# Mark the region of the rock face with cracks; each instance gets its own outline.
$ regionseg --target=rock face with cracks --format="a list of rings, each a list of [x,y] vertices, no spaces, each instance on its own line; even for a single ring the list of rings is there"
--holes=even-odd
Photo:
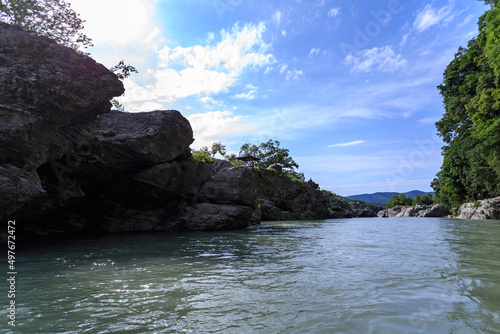
[[[246,170],[233,168],[226,163],[200,164],[191,161],[189,145],[194,141],[190,124],[179,112],[170,110],[131,114],[111,110],[110,100],[124,92],[123,84],[113,73],[87,56],[82,55],[51,40],[0,22],[0,218],[18,221],[19,233],[32,236],[56,236],[111,231],[174,230],[214,230],[243,227],[260,221],[258,206],[251,192],[234,190],[240,187],[251,188],[253,174]]]
[[[262,220],[338,218],[367,215],[366,211],[326,196],[316,184],[292,181],[275,170],[258,171],[247,167],[234,167],[227,161],[217,160],[213,163],[200,163],[192,160],[190,146],[194,139],[190,123],[176,110],[166,110],[138,113],[112,112],[110,100],[124,92],[123,84],[113,73],[93,60],[51,40],[0,22],[0,220],[16,220],[16,235],[21,238],[62,237],[80,234],[132,231],[206,231],[245,228]]]
[[[500,196],[495,198],[487,199],[475,202],[476,203],[465,203],[460,207],[459,212],[458,218],[465,219],[477,219],[481,220],[488,219],[500,219]]]

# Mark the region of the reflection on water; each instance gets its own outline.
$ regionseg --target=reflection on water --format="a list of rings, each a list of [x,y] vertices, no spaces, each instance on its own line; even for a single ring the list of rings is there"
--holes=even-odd
[[[499,232],[500,222],[476,221],[469,221],[465,224],[458,220],[452,220],[443,227],[449,234],[450,249],[457,255],[457,271],[449,274],[456,283],[456,288],[460,295],[466,298],[466,302],[454,302],[454,310],[449,314],[450,319],[459,319],[456,330],[464,327],[478,333],[500,332],[500,236]]]
[[[18,253],[17,312],[15,332],[1,329],[3,333],[336,333],[500,333],[500,253],[500,222],[414,218],[360,219],[289,222],[270,222],[248,230],[222,232],[169,235],[141,234],[86,238],[51,244],[37,244]],[[5,319],[7,314],[4,307],[0,314]]]

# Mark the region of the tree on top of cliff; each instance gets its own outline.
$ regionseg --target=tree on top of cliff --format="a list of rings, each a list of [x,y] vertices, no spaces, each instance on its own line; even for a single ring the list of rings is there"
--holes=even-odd
[[[299,167],[298,165],[289,154],[289,150],[284,148],[280,148],[280,142],[271,139],[266,142],[262,143],[258,146],[247,143],[241,147],[239,152],[240,156],[245,156],[249,155],[254,156],[260,159],[259,167],[263,168],[267,168],[271,165],[275,163],[280,164],[283,168],[294,169]]]
[[[260,159],[258,166],[263,169],[267,168],[273,164],[276,163],[280,165],[284,168],[283,172],[293,178],[304,180],[304,174],[296,171],[300,167],[289,154],[289,150],[280,147],[280,142],[271,139],[266,142],[262,143],[258,146],[247,143],[242,146],[239,153],[240,156],[254,156]]]
[[[38,35],[50,38],[65,46],[78,50],[82,47],[85,48],[92,46],[91,39],[81,32],[83,28],[84,20],[79,18],[79,14],[70,8],[70,5],[63,0],[0,0],[0,21],[10,24],[19,26],[26,30],[36,32]]]

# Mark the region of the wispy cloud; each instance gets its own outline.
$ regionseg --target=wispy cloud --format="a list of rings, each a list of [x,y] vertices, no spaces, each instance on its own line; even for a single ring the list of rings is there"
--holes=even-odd
[[[300,78],[302,76],[304,76],[304,74],[302,70],[298,70],[294,69],[295,70],[291,70],[287,71],[286,78],[286,80],[290,80],[292,79],[296,80]]]
[[[414,22],[414,26],[418,32],[422,32],[427,30],[433,26],[442,22],[446,23],[454,19],[455,16],[452,13],[452,4],[443,7],[439,9],[433,8],[431,4],[427,4],[424,9],[417,13],[416,18]]]
[[[273,21],[277,24],[279,25],[281,21],[282,15],[280,11],[278,11],[274,14],[273,19]]]
[[[266,29],[264,23],[255,25],[249,24],[241,27],[237,24],[229,31],[221,30],[219,43],[213,45],[170,48],[166,46],[157,51],[159,65],[157,69],[145,71],[149,82],[146,86],[136,76],[125,81],[126,94],[121,100],[130,111],[141,111],[136,109],[146,101],[164,101],[168,103],[177,101],[179,99],[199,94],[204,94],[208,95],[226,91],[236,82],[237,78],[251,68],[265,68],[275,62],[274,56],[269,52],[270,46],[264,40],[263,35]]]
[[[256,90],[252,90],[246,93],[243,93],[232,96],[237,99],[249,100],[253,100],[255,97]]]
[[[312,48],[309,53],[310,58],[311,57],[315,55],[319,54],[320,50],[319,48]]]
[[[186,117],[189,121],[193,130],[195,141],[191,146],[196,149],[210,145],[214,142],[219,141],[222,136],[230,135],[247,131],[245,121],[246,117],[242,116],[234,116],[231,111],[211,111],[211,112],[192,114]]]
[[[331,148],[336,147],[345,147],[358,145],[362,144],[366,142],[365,140],[356,140],[358,141],[354,141],[345,143],[340,143],[329,145],[327,146]]]
[[[348,55],[345,59],[345,63],[351,66],[351,72],[368,72],[373,70],[377,70],[383,72],[394,72],[406,66],[407,60],[403,58],[401,54],[396,54],[393,50],[391,46],[386,46],[380,48],[376,47],[360,51],[353,55]]]
[[[287,69],[288,68],[288,64],[284,63],[286,64],[282,64],[279,68],[280,73],[284,73]]]
[[[465,26],[472,20],[474,16],[470,14],[464,19],[464,21],[462,23],[458,24],[457,28],[461,28]]]
[[[327,15],[335,20],[335,22],[337,26],[340,24],[341,20],[341,16],[340,7],[336,7],[338,8],[332,8],[328,11]]]
[[[340,8],[333,8],[329,10],[328,15],[330,17],[336,17],[340,15]]]
[[[203,103],[209,103],[216,104],[220,104],[211,97],[207,96],[205,96],[200,98],[199,97],[199,101]]]

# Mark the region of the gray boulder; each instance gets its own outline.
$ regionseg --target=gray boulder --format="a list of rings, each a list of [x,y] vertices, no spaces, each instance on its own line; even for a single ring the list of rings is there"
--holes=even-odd
[[[449,210],[444,206],[440,204],[436,204],[431,207],[426,209],[423,211],[419,212],[419,217],[445,217],[451,214]]]
[[[482,200],[472,203],[466,203],[461,206],[460,209],[458,218],[463,219],[478,219],[482,220],[487,219],[500,219],[500,197]]]
[[[385,214],[390,217],[445,217],[450,214],[449,210],[443,205],[437,204],[431,206],[427,205],[418,204],[410,207],[396,207],[379,211],[377,215],[381,217]]]
[[[79,125],[84,124],[109,110],[111,106],[110,99],[124,92],[123,84],[113,73],[87,56],[82,55],[51,40],[10,25],[0,22],[0,164],[8,164],[27,169],[34,170],[44,163],[59,158],[83,137],[88,140],[88,134],[79,130]]]

